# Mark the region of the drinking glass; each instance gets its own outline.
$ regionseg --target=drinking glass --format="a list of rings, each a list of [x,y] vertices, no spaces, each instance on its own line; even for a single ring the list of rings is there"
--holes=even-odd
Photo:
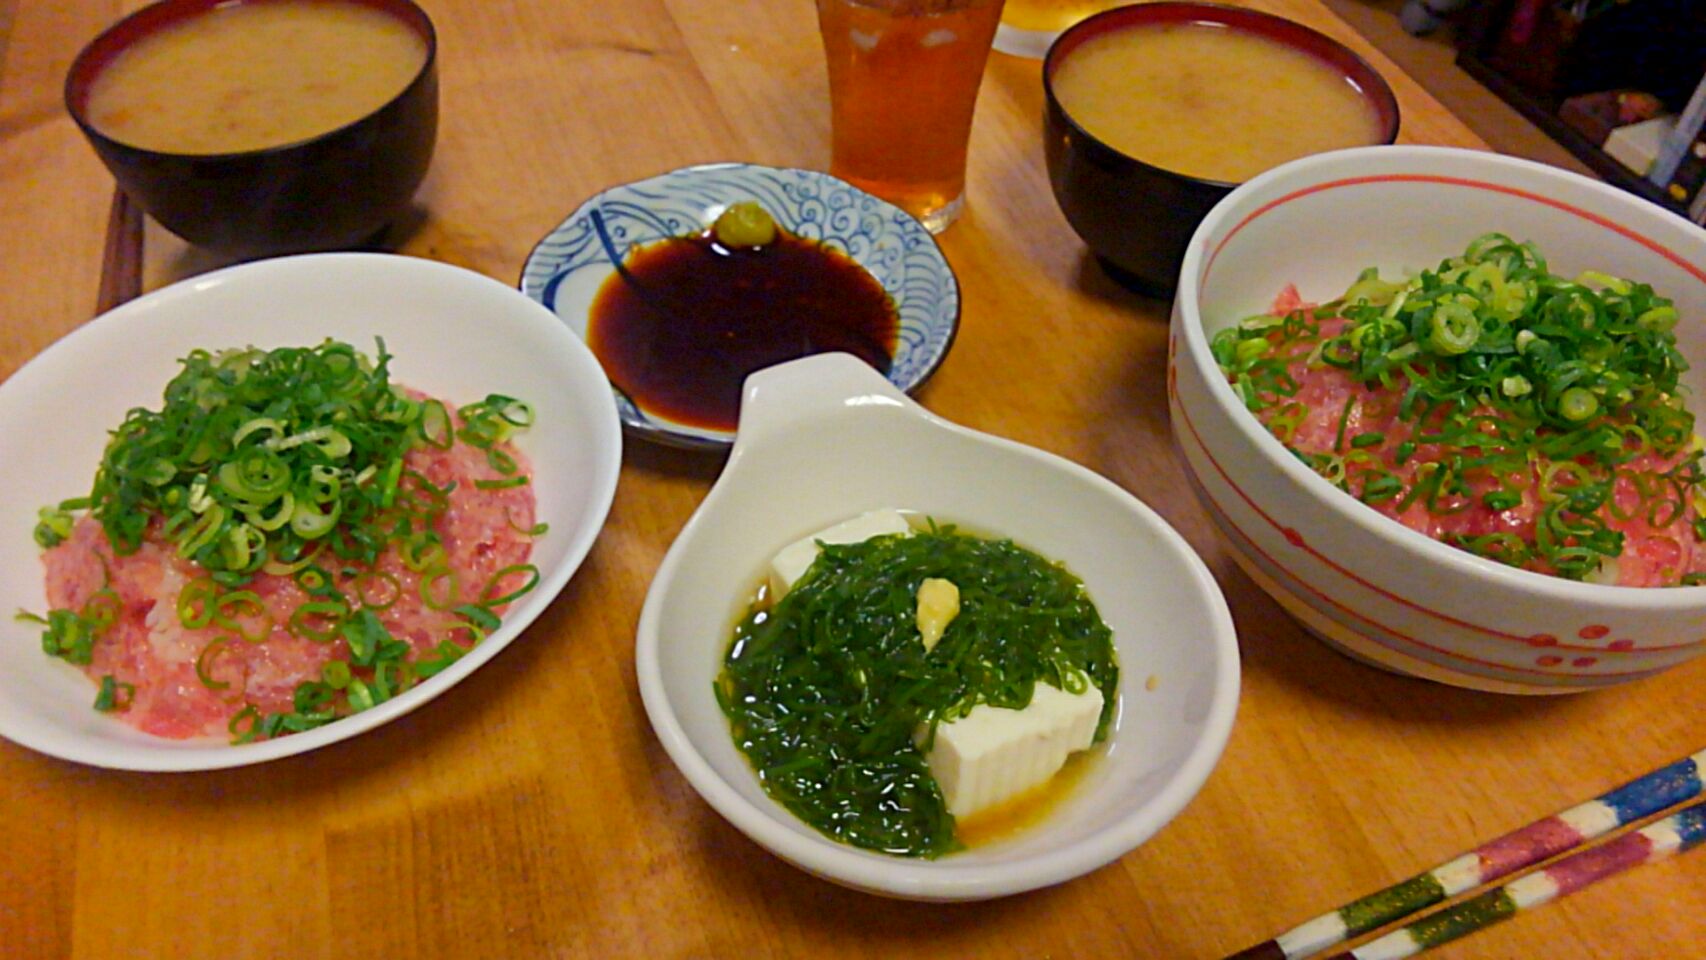
[[[1004,0],[816,0],[828,66],[832,111],[832,174],[907,210],[935,234],[945,229],[963,210],[967,145],[979,86]]]

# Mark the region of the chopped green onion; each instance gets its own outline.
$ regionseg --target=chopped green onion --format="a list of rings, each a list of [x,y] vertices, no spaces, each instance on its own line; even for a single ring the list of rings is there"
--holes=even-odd
[[[117,621],[123,609],[117,593],[110,588],[102,588],[90,596],[79,613],[98,635],[102,634]]]
[[[1496,511],[1508,510],[1521,504],[1522,500],[1521,494],[1513,491],[1505,490],[1498,490],[1484,495],[1482,499],[1485,506],[1489,509]]]
[[[1679,314],[1673,305],[1668,304],[1652,308],[1639,315],[1636,319],[1636,323],[1644,329],[1655,332],[1668,332],[1675,326],[1679,319]]]
[[[333,503],[329,509],[323,509],[308,497],[299,497],[290,518],[290,528],[298,536],[306,540],[310,540],[325,536],[330,533],[337,521],[341,512],[341,505]]]
[[[351,665],[370,668],[382,660],[399,658],[407,652],[408,645],[393,639],[384,625],[372,611],[363,608],[341,626],[340,633],[348,644],[351,654]]]
[[[260,726],[262,719],[260,712],[253,704],[246,704],[228,723],[228,731],[232,738],[232,743],[237,744],[252,742],[261,734]]]
[[[352,677],[350,666],[347,661],[339,660],[331,660],[322,666],[322,681],[335,690],[341,690],[347,687]]]
[[[418,584],[418,593],[421,600],[429,609],[440,610],[447,609],[456,603],[459,593],[459,575],[447,565],[422,574]]]
[[[1514,398],[1520,397],[1530,394],[1533,388],[1529,380],[1521,375],[1513,375],[1504,378],[1500,383],[1500,391],[1505,397]]]
[[[194,668],[198,680],[208,689],[219,690],[229,688],[229,682],[216,680],[212,675],[213,666],[219,655],[225,651],[229,641],[217,639],[204,646],[196,659]]]
[[[438,656],[430,660],[419,660],[414,665],[415,675],[422,680],[436,675],[449,667],[467,653],[466,649],[448,640],[440,641],[435,651]]]
[[[34,531],[34,539],[43,549],[52,548],[71,536],[74,520],[72,512],[56,507],[43,507],[38,513],[39,522]]]
[[[435,535],[425,535],[399,543],[399,556],[404,565],[413,572],[422,573],[447,565],[448,561],[448,554]]]
[[[528,563],[507,566],[495,572],[480,593],[480,605],[489,608],[498,607],[509,603],[531,591],[540,581],[540,572],[536,565]],[[522,585],[506,593],[494,595],[495,591],[500,590],[503,579],[518,574],[527,574],[526,579]]]
[[[376,704],[376,700],[368,684],[360,679],[351,679],[345,691],[345,696],[352,709],[358,712],[370,709]]]
[[[1457,302],[1443,302],[1435,308],[1430,323],[1427,344],[1437,353],[1451,355],[1462,354],[1474,346],[1481,332],[1481,324],[1473,310]]]
[[[1584,421],[1595,414],[1599,406],[1598,401],[1590,391],[1579,387],[1574,387],[1565,391],[1559,398],[1558,413],[1568,421]]]
[[[486,633],[496,630],[501,622],[500,618],[492,611],[488,605],[466,604],[455,608],[454,612],[462,616],[477,628]]]
[[[395,604],[402,594],[402,584],[395,575],[385,571],[368,570],[360,573],[354,578],[354,586],[357,597],[364,608],[376,610],[384,610]],[[379,585],[381,592],[374,592],[375,585]]]
[[[273,617],[260,597],[252,591],[243,590],[225,593],[215,602],[212,621],[216,625],[235,632],[243,640],[250,643],[261,643],[268,637],[274,624]],[[243,629],[246,624],[255,626],[252,630]]]
[[[312,596],[321,597],[331,596],[335,589],[329,572],[316,564],[310,564],[295,572],[293,580],[301,589]]]
[[[23,614],[27,618],[46,624],[41,639],[43,652],[78,665],[89,665],[93,660],[94,645],[104,634],[112,622],[110,616],[104,615],[106,608],[92,599],[81,611],[62,609],[50,610],[45,619]],[[105,590],[100,592],[111,596],[111,590]]]
[[[439,399],[426,400],[422,407],[422,415],[416,427],[423,442],[440,449],[450,449],[454,441],[454,430],[449,413],[445,405]]]
[[[118,682],[113,675],[108,674],[102,677],[93,709],[103,712],[121,712],[128,709],[134,697],[135,688],[131,683]]]
[[[549,529],[549,524],[542,521],[524,529],[514,522],[513,514],[506,517],[506,522],[510,529],[531,537],[539,537],[545,535]]]
[[[297,714],[313,714],[323,712],[337,692],[330,684],[311,681],[306,681],[299,684],[293,693],[293,705]]]
[[[326,601],[312,601],[301,604],[293,611],[286,624],[286,628],[292,635],[318,643],[330,643],[338,637],[350,609],[341,601]]]

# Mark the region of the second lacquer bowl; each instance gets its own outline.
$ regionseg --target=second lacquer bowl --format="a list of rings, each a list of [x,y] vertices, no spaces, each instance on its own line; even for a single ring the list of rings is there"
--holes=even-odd
[[[908,899],[942,901],[986,899],[1066,881],[1110,862],[1142,843],[1180,812],[1208,777],[1229,736],[1237,702],[1239,661],[1233,625],[1216,583],[1199,557],[1159,516],[1114,482],[1058,456],[946,422],[925,410],[848,354],[824,354],[770,368],[748,378],[737,442],[720,479],[670,549],[650,588],[638,626],[637,671],[645,706],[661,743],[695,789],[724,817],[771,852],[811,873],[856,889]],[[990,536],[1003,536],[1063,564],[1082,580],[1112,631],[1121,669],[1118,711],[1106,747],[1068,796],[1042,822],[1013,838],[927,861],[901,859],[836,843],[813,830],[767,796],[756,773],[736,746],[713,689],[734,628],[767,561],[781,546],[848,517],[883,506],[910,510]]]
[[[200,154],[141,147],[111,136],[91,119],[90,100],[102,74],[141,42],[214,12],[227,11],[247,0],[161,0],[134,12],[91,41],[69,68],[65,86],[66,108],[123,190],[164,227],[190,242],[223,256],[248,259],[292,253],[354,248],[375,243],[381,230],[405,217],[433,156],[438,122],[437,36],[430,18],[413,0],[366,0],[361,6],[388,15],[418,37],[426,53],[416,74],[395,96],[361,118],[302,140],[231,153]],[[184,84],[206,83],[206,77],[184,76]]]

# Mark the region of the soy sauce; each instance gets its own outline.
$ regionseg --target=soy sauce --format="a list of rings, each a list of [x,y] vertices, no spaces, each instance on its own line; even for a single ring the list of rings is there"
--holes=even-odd
[[[899,325],[894,303],[875,278],[845,254],[785,232],[763,247],[731,249],[722,245],[708,232],[641,245],[602,285],[592,305],[587,340],[614,384],[647,413],[697,428],[735,430],[744,378],[756,370],[810,354],[835,351],[851,353],[886,375],[894,361]]]

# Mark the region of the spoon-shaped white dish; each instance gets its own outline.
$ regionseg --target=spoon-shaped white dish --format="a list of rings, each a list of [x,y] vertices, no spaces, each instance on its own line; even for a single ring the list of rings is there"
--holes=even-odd
[[[652,583],[638,626],[637,673],[646,709],[664,747],[695,789],[726,819],[772,852],[809,872],[857,889],[911,899],[941,901],[991,898],[1062,882],[1112,861],[1140,844],[1180,811],[1205,781],[1230,735],[1238,691],[1238,655],[1231,617],[1211,573],[1181,537],[1143,503],[1104,477],[1055,455],[948,423],[923,409],[859,361],[842,353],[810,357],[757,372],[746,383],[738,435],[726,469],[670,549]],[[1006,537],[1064,565],[1082,579],[1114,635],[1121,668],[1118,714],[1102,755],[1044,821],[1011,839],[929,861],[903,859],[844,846],[821,835],[768,798],[748,761],[736,748],[712,690],[733,631],[770,557],[787,543],[849,517],[886,506],[957,524],[978,535]]]

